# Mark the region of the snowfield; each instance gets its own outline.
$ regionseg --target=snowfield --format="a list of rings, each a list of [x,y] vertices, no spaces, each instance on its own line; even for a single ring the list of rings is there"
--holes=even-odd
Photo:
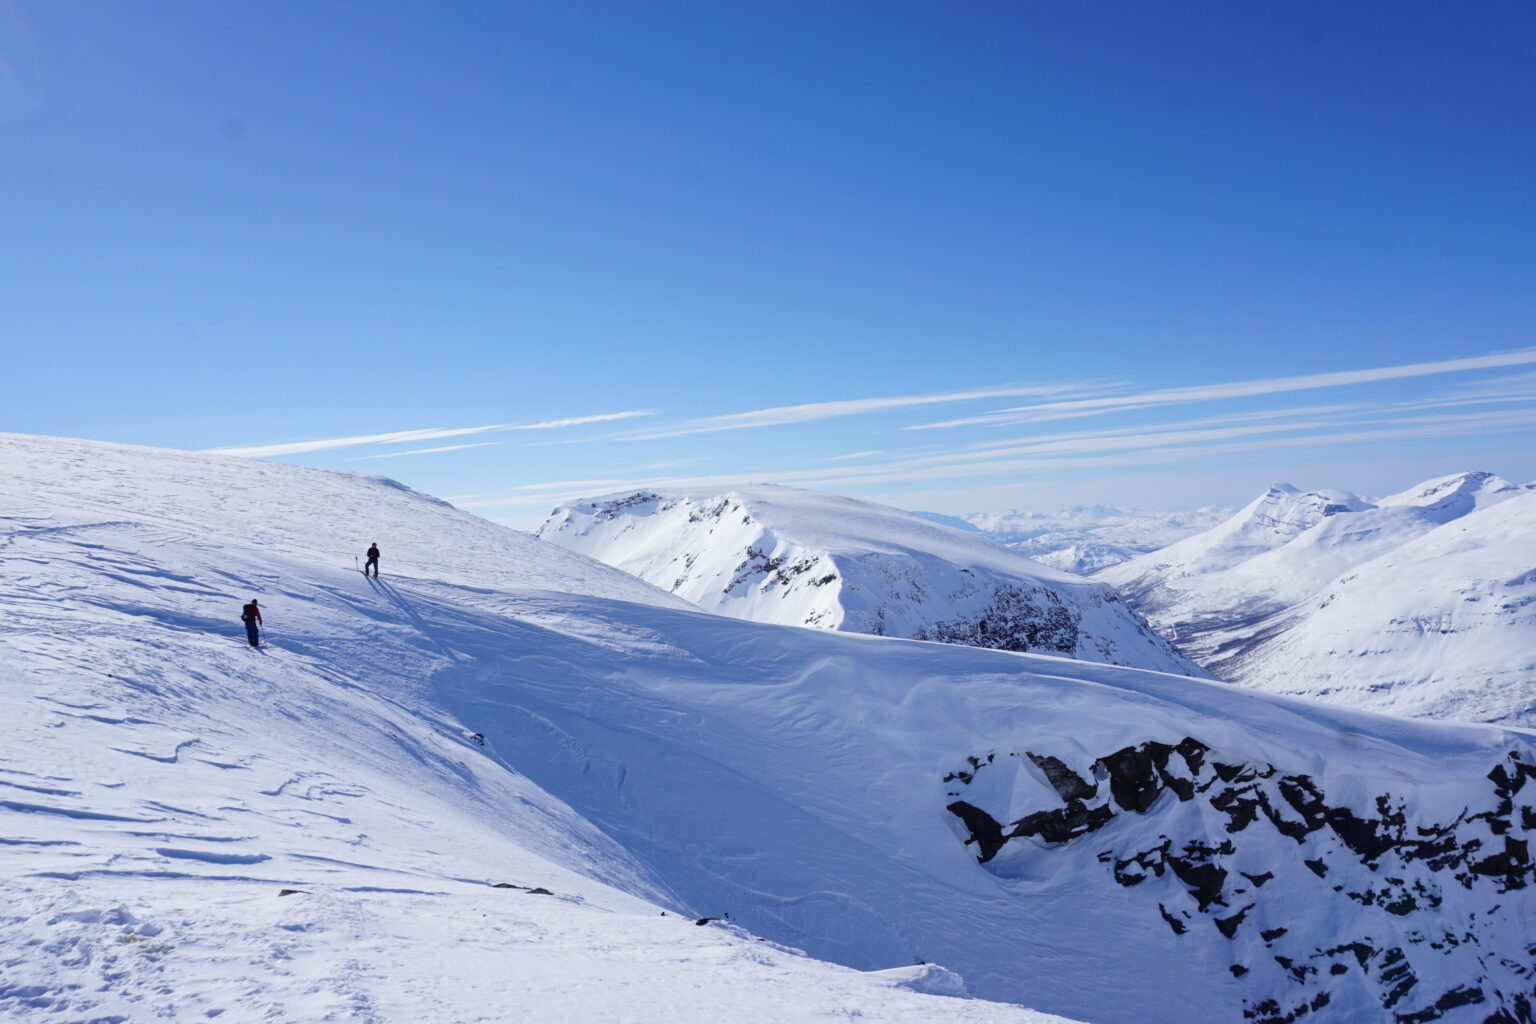
[[[1038,1012],[954,995],[1006,1000],[1096,1024],[1206,1020],[1531,1021],[1536,990],[1530,834],[1536,827],[1536,749],[1528,732],[1388,718],[1093,661],[778,626],[706,614],[609,567],[493,525],[377,478],[124,446],[0,434],[0,979],[0,1018],[17,1020],[536,1021],[1043,1021]],[[267,612],[269,647],[243,647],[238,608],[255,595]],[[365,581],[349,563],[371,539],[383,548],[383,580]]]
[[[978,534],[883,505],[791,487],[762,485],[715,495],[665,495],[643,491],[585,500],[556,508],[537,533],[540,538],[606,562],[714,612],[757,621],[1051,654],[1193,675],[1205,674],[1155,633],[1109,587],[1041,565]]]
[[[1527,724],[1536,723],[1536,492],[1487,473],[1463,473],[1430,481],[1372,503],[1343,492],[1302,492],[1281,483],[1217,528],[1107,570],[1099,577],[1120,587],[1182,649],[1223,679],[1274,692],[1317,697],[1395,714]]]

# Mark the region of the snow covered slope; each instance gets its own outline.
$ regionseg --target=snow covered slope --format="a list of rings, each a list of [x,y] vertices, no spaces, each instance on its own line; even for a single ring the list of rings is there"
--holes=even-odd
[[[1187,674],[1204,674],[1161,639],[1107,587],[1038,564],[975,533],[956,530],[918,515],[873,503],[788,487],[764,485],[717,495],[662,495],[649,491],[586,500],[554,509],[537,536],[604,561],[718,613],[757,621],[1046,653]]]
[[[1536,724],[1536,490],[1527,492],[1429,530],[1333,579],[1304,606],[1265,625],[1273,638],[1234,664],[1241,682],[1271,691],[1312,695],[1394,713],[1469,720]]]
[[[479,530],[457,512],[379,481],[216,457],[0,436],[0,886],[0,1019],[221,1019],[405,1021],[1034,1020],[1025,1010],[911,992],[956,990],[954,970],[968,990],[1103,1024],[1204,1021],[1532,1021],[1536,873],[1528,845],[1536,823],[1536,746],[1528,732],[1389,719],[1177,676],[1075,660],[776,626],[704,614],[570,554],[522,539],[516,566],[463,564],[433,546],[432,531]],[[410,573],[372,584],[304,537],[371,520],[384,554],[420,552]],[[253,593],[270,612],[271,647],[244,649],[233,613]],[[819,964],[752,937],[787,943],[874,975]],[[730,917],[744,931],[677,920],[675,913]],[[283,541],[265,530],[281,506]]]
[[[1374,504],[1342,492],[1303,492],[1279,483],[1225,524],[1104,572],[1101,578],[1113,583],[1188,654],[1223,679],[1276,692],[1323,697],[1396,713],[1495,721],[1536,722],[1536,628],[1526,607],[1527,571],[1536,571],[1536,523],[1530,516],[1532,492],[1488,473],[1464,473],[1431,480]]]
[[[960,980],[938,967],[900,967],[870,975],[807,959],[727,926],[695,927],[666,883],[570,807],[527,779],[448,709],[439,685],[455,690],[476,658],[455,646],[491,643],[511,625],[494,611],[555,589],[675,609],[685,604],[624,574],[457,511],[386,480],[160,450],[0,434],[0,971],[0,1018],[9,1021],[233,1020],[398,1022],[615,1020],[716,1023],[722,1019],[818,1021],[853,1018],[1046,1024],[1048,1017],[1013,1007],[919,994],[964,992]],[[431,584],[396,575],[372,584],[348,567],[347,552],[377,538],[389,570],[432,573]],[[246,648],[236,609],[253,594],[267,606],[268,647]],[[539,646],[509,643],[498,673]]]
[[[1016,510],[971,514],[961,521],[1033,559],[1055,568],[1086,575],[1152,551],[1219,524],[1231,514],[1232,509],[1211,507],[1167,513],[1103,504],[1069,507],[1050,514]]]

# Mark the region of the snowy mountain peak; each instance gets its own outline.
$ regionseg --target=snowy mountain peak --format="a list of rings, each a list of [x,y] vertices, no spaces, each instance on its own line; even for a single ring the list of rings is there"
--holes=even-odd
[[[1340,490],[1325,490],[1302,491],[1286,483],[1274,483],[1267,491],[1238,514],[1237,519],[1248,521],[1281,537],[1293,536],[1327,517],[1371,507],[1370,503],[1349,492]]]
[[[801,489],[766,485],[716,494],[660,494],[649,490],[584,500],[556,509],[538,532],[539,537],[602,560],[714,612],[759,621],[1051,654],[1184,673],[1199,672],[1161,640],[1106,586],[1041,565],[976,533],[958,530],[911,513],[873,503]]]
[[[1386,711],[1529,722],[1536,710],[1529,688],[1536,675],[1536,622],[1527,610],[1536,575],[1536,531],[1529,491],[1487,472],[1466,472],[1432,479],[1372,505],[1344,492],[1305,492],[1280,484],[1219,527],[1103,572],[1156,626],[1177,637],[1181,649],[1223,679],[1286,693],[1324,696]]]
[[[1380,507],[1411,506],[1422,508],[1433,515],[1439,522],[1448,522],[1475,510],[1516,495],[1524,489],[1494,474],[1481,471],[1471,471],[1434,479],[1377,501]]]
[[[1106,569],[1101,577],[1150,608],[1157,607],[1151,593],[1165,575],[1190,576],[1226,570],[1286,544],[1313,527],[1333,517],[1375,507],[1352,493],[1336,490],[1303,491],[1287,483],[1277,482],[1245,507],[1212,528],[1164,548]]]

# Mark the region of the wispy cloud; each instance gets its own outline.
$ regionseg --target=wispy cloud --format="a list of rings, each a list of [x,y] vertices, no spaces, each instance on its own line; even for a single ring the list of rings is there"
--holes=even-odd
[[[500,424],[455,428],[433,428],[366,435],[269,444],[225,447],[206,449],[207,453],[259,458],[297,454],[365,445],[407,443],[502,431],[537,430],[554,429],[654,415],[656,410],[632,410],[626,411],[551,420],[528,424]]]
[[[883,450],[869,450],[828,457],[828,461],[840,461],[871,457],[885,454]]]
[[[361,461],[375,459],[395,458],[404,456],[440,453],[483,447],[501,445],[505,442],[480,442],[473,443],[426,448],[358,457],[350,461]]]
[[[1344,371],[1156,390],[1144,392],[1085,398],[1012,407],[982,415],[910,426],[904,429],[934,429],[981,425],[1004,425],[1163,406],[1370,383],[1448,373],[1536,363],[1536,348],[1458,359],[1350,371]]]
[[[1536,424],[1536,409],[1471,412],[1409,417],[1378,415],[1384,407],[1374,407],[1374,418],[1361,420],[1327,415],[1263,422],[1260,414],[1246,414],[1255,423],[1206,427],[1214,422],[1246,418],[1242,416],[1038,438],[1031,443],[979,450],[969,450],[862,465],[828,466],[715,476],[554,481],[524,485],[508,496],[478,498],[464,507],[511,508],[547,505],[598,491],[613,492],[645,487],[694,491],[755,483],[778,483],[822,487],[856,487],[897,482],[1038,474],[1090,468],[1148,466],[1208,459],[1214,456],[1292,448],[1318,448],[1386,441],[1527,430]],[[1350,411],[1351,406],[1323,406],[1289,412]]]
[[[694,456],[660,461],[634,467],[639,471],[667,469],[675,468],[707,461],[707,456]]]
[[[1051,395],[1096,393],[1104,391],[1109,385],[1098,384],[1062,383],[1003,386],[915,395],[830,401],[775,407],[689,420],[672,425],[612,435],[616,440],[655,440],[704,433],[791,424],[844,416],[876,413],[905,408],[1002,397],[1041,397]]]
[[[606,422],[655,415],[658,410],[631,410],[619,412],[550,420],[531,424],[508,425],[503,429],[514,430],[535,430],[556,429],[601,422]]]

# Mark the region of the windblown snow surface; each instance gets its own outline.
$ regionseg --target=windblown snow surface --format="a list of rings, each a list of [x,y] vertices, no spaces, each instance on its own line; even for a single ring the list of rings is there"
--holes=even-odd
[[[765,484],[716,495],[667,495],[642,491],[586,500],[555,508],[537,536],[613,565],[715,612],[756,621],[1050,654],[1193,675],[1205,675],[1159,636],[1108,587],[1038,564],[981,536],[890,507],[830,494]]]
[[[1343,492],[1305,492],[1279,483],[1244,510],[1210,531],[1104,572],[1182,649],[1223,679],[1274,692],[1318,697],[1391,713],[1527,724],[1536,723],[1536,492],[1487,473],[1464,473],[1432,480],[1372,503]]]
[[[0,1018],[20,1020],[677,1021],[1037,1021],[1027,1010],[910,991],[916,988],[1009,1000],[1099,1024],[1206,1021],[1531,1021],[1536,990],[1530,833],[1536,826],[1536,750],[1526,732],[1378,717],[1182,677],[1076,660],[775,626],[707,615],[614,571],[381,480],[204,455],[0,434],[0,886]],[[269,647],[244,648],[236,611],[252,595],[268,610]],[[350,568],[351,553],[373,539],[384,549],[384,579],[374,584]]]

